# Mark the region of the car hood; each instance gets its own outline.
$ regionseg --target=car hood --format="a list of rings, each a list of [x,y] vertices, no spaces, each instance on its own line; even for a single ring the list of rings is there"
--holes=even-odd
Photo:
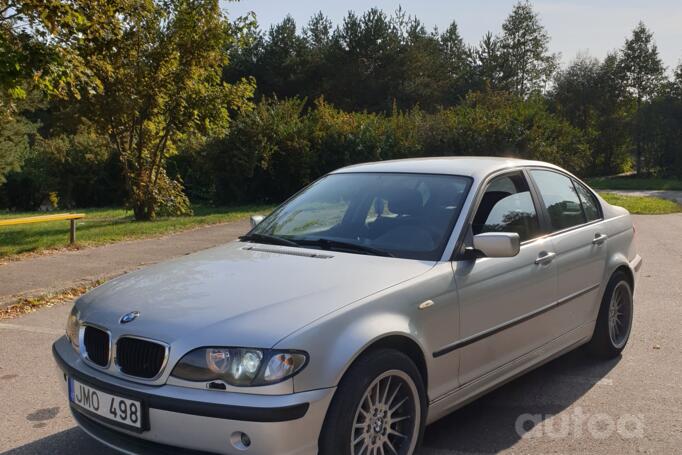
[[[106,327],[115,335],[127,334],[146,337],[170,343],[179,342],[188,346],[230,345],[268,348],[301,327],[343,306],[424,273],[433,266],[433,262],[237,242],[228,244],[163,263],[116,278],[88,293],[79,300],[78,305],[83,321]],[[139,317],[126,325],[119,322],[122,314],[139,310]]]

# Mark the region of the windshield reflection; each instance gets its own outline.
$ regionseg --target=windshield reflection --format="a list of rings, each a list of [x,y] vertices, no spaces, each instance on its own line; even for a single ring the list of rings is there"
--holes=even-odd
[[[271,214],[242,239],[255,242],[284,244],[294,242],[302,246],[336,250],[362,254],[371,254],[423,260],[439,260],[471,184],[471,178],[451,175],[380,173],[339,173],[329,175],[319,180]]]

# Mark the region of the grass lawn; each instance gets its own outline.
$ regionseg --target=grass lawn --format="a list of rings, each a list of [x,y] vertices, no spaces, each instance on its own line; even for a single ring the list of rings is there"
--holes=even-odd
[[[611,204],[621,206],[627,209],[633,214],[667,214],[671,213],[682,212],[682,206],[672,201],[654,197],[628,196],[610,193],[599,193],[605,200]]]
[[[119,208],[106,208],[75,210],[71,213],[85,213],[87,218],[77,221],[77,242],[79,246],[91,246],[125,240],[158,236],[199,226],[243,219],[252,214],[265,214],[272,210],[272,206],[257,205],[220,208],[194,205],[194,216],[161,218],[148,222],[137,222],[133,220],[132,212]],[[0,259],[17,254],[64,247],[68,245],[69,221],[60,221],[13,226],[0,227]],[[16,218],[41,215],[45,213],[12,213],[0,212],[0,219]]]
[[[597,189],[626,190],[682,190],[682,180],[673,179],[651,178],[637,178],[633,176],[622,176],[618,177],[596,177],[585,180],[592,188]]]

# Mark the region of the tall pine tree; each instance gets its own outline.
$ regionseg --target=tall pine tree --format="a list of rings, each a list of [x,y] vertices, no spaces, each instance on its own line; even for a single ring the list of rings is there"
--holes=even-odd
[[[644,103],[656,94],[660,88],[663,81],[665,68],[659,56],[657,47],[653,40],[653,35],[641,21],[633,31],[631,37],[627,39],[620,53],[619,66],[623,84],[636,102],[636,110],[634,124],[636,166],[637,176],[642,174],[643,153],[644,147],[642,129],[642,108]]]
[[[508,82],[510,90],[520,96],[526,96],[535,91],[542,90],[553,74],[557,67],[558,56],[550,53],[548,47],[550,38],[547,32],[541,24],[538,15],[527,0],[516,4],[511,13],[502,25],[501,49],[505,64],[504,68],[505,78]]]

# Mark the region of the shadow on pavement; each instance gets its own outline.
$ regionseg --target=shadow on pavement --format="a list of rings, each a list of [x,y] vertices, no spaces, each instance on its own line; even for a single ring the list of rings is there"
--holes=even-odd
[[[119,452],[113,450],[93,439],[80,429],[76,427],[61,432],[13,449],[3,452],[0,455],[36,455],[49,454],[60,455],[64,454],[75,455],[86,454],[109,455],[120,455]]]
[[[472,453],[495,453],[511,447],[522,438],[523,430],[520,435],[516,430],[518,417],[526,414],[541,415],[545,419],[562,412],[598,383],[619,362],[620,358],[609,361],[597,361],[589,357],[581,348],[559,358],[531,372],[484,396],[427,427],[423,444],[423,448]],[[529,432],[531,422],[526,422],[522,429]]]

